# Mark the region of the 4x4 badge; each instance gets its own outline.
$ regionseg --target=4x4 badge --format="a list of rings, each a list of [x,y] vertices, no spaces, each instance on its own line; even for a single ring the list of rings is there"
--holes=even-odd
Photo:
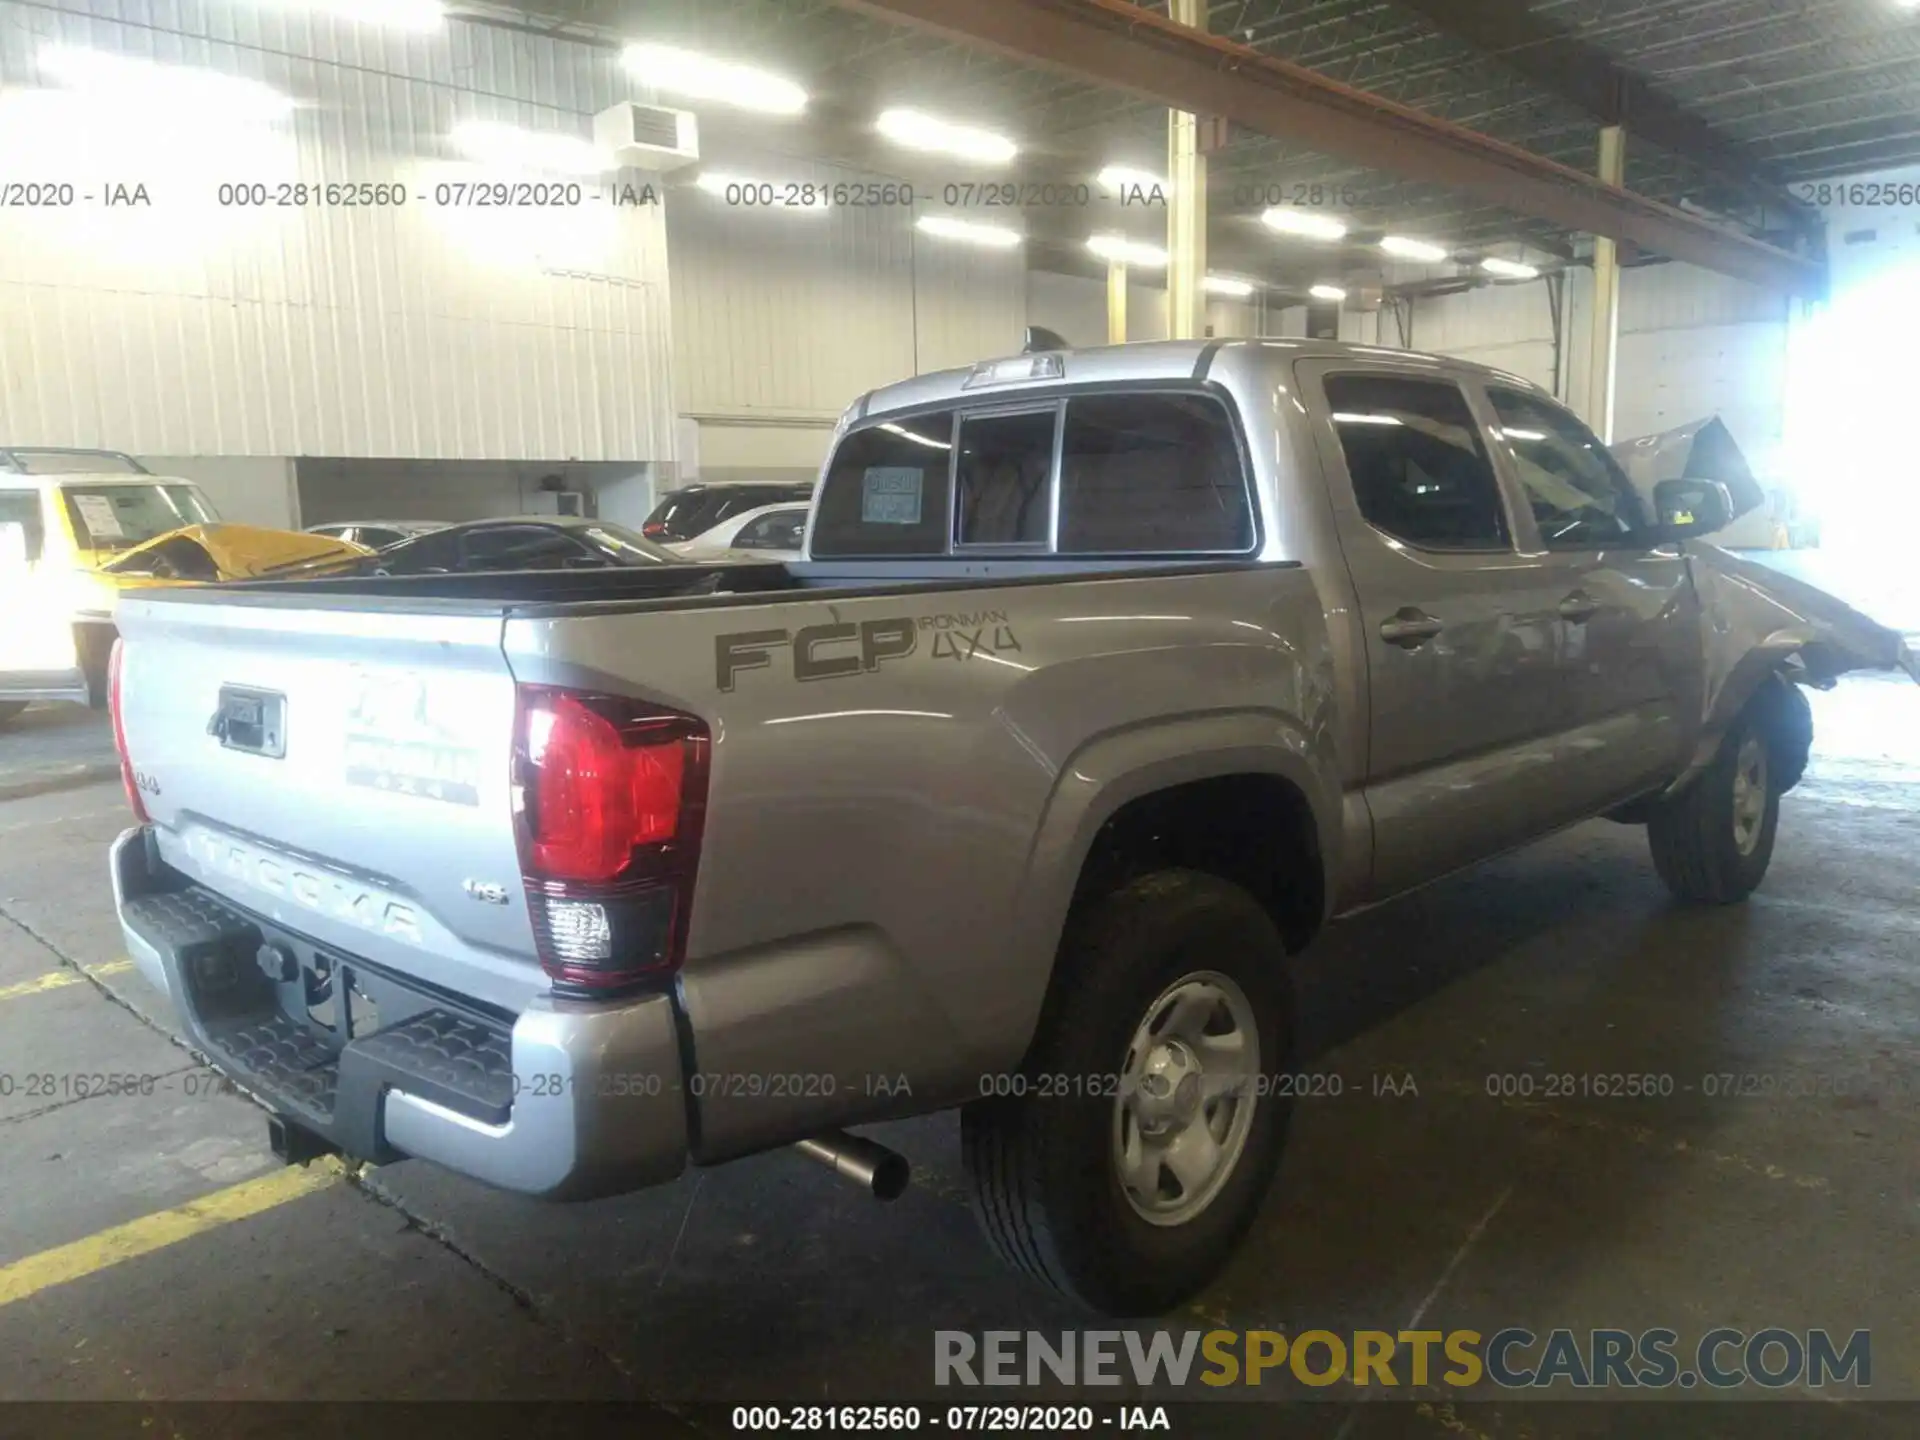
[[[471,879],[465,879],[462,888],[470,898],[486,903],[497,905],[507,905],[509,900],[509,893],[506,887],[499,884]]]

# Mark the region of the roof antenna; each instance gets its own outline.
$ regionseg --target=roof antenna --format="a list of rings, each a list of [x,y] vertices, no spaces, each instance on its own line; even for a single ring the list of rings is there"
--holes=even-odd
[[[1033,354],[1050,351],[1061,351],[1071,349],[1071,344],[1063,337],[1056,332],[1041,326],[1027,326],[1022,354]]]

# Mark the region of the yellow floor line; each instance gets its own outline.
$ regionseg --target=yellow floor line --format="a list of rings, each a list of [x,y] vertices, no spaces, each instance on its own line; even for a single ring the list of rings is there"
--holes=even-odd
[[[334,1184],[344,1172],[341,1163],[329,1156],[304,1168],[294,1166],[224,1189],[173,1209],[158,1212],[0,1268],[0,1307],[277,1207]]]
[[[85,974],[71,969],[53,971],[31,980],[0,988],[0,1002],[35,995],[81,983],[86,976],[100,977],[127,972],[135,967],[130,958],[87,967]]]

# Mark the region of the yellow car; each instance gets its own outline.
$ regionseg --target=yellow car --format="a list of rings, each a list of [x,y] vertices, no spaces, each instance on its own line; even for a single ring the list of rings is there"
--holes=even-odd
[[[260,578],[314,561],[363,557],[375,551],[354,543],[317,534],[224,523],[191,525],[154,539],[111,558],[99,567],[99,577],[118,590],[159,583],[205,582]]]
[[[144,585],[252,578],[317,559],[370,553],[362,547],[323,536],[221,523],[203,493],[190,481],[152,475],[130,457],[113,452],[0,447],[0,616],[0,724],[14,717],[32,700],[60,700],[103,705],[107,662],[113,638],[112,609],[118,591]]]

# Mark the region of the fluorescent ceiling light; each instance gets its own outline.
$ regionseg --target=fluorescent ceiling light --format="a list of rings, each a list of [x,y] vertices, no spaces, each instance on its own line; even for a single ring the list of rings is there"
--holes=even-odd
[[[375,23],[394,28],[421,31],[436,30],[445,23],[447,7],[439,0],[252,0],[256,6],[270,9],[318,12],[357,22]]]
[[[1532,442],[1541,442],[1547,440],[1547,435],[1543,432],[1536,430],[1507,427],[1502,432],[1506,438]]]
[[[915,110],[895,108],[881,112],[875,126],[884,137],[906,147],[943,153],[965,159],[991,163],[1006,163],[1018,155],[1018,147],[1013,141],[986,129],[954,123]]]
[[[1445,261],[1450,253],[1445,247],[1427,242],[1400,236],[1388,235],[1381,240],[1379,247],[1383,252],[1398,258],[1431,263]]]
[[[284,118],[294,110],[294,100],[262,83],[201,68],[170,65],[65,44],[48,44],[37,53],[38,69],[64,86],[128,110],[149,110],[164,118],[186,115],[201,119],[269,121]]]
[[[924,233],[999,248],[1007,248],[1020,244],[1023,238],[1019,232],[1002,226],[972,222],[939,216],[923,216],[916,223],[916,228]]]
[[[1208,275],[1203,278],[1203,288],[1206,292],[1240,298],[1247,298],[1253,294],[1255,287],[1250,281],[1224,276]]]
[[[1324,301],[1339,302],[1344,301],[1347,297],[1347,291],[1340,287],[1327,284],[1320,284],[1310,287],[1308,294],[1313,298]]]
[[[1329,241],[1341,240],[1347,233],[1347,226],[1339,221],[1294,207],[1274,206],[1264,211],[1261,217],[1262,222],[1273,230],[1286,234]]]
[[[1171,189],[1169,182],[1152,172],[1122,165],[1109,165],[1101,170],[1095,178],[1102,185],[1125,189],[1137,186],[1143,189],[1160,188],[1163,192]]]
[[[951,443],[942,441],[920,434],[894,422],[882,422],[876,427],[887,432],[921,445],[942,450],[951,450]]]
[[[470,159],[483,164],[537,172],[590,175],[618,169],[618,161],[583,138],[556,132],[537,132],[510,125],[484,121],[466,121],[454,127],[451,137],[456,147]]]
[[[754,66],[721,60],[669,45],[639,43],[628,46],[622,55],[622,65],[633,77],[663,92],[773,114],[797,114],[806,107],[808,93],[797,83]]]
[[[1493,257],[1482,259],[1481,268],[1488,273],[1503,277],[1523,280],[1537,278],[1540,272],[1536,267],[1522,263]]]
[[[1391,415],[1349,412],[1335,412],[1332,417],[1337,423],[1378,425],[1387,426],[1400,426],[1405,423],[1399,418]]]
[[[1132,241],[1118,235],[1104,234],[1090,237],[1087,243],[1089,249],[1098,256],[1111,262],[1155,268],[1164,267],[1168,261],[1167,251],[1151,245]]]

